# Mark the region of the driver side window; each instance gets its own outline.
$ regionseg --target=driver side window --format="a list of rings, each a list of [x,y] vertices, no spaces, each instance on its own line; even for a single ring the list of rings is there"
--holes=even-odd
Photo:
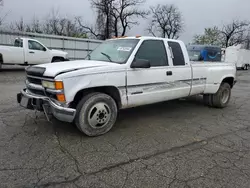
[[[29,40],[28,43],[28,45],[29,49],[34,50],[44,51],[44,47],[40,44],[38,42]]]
[[[166,51],[165,46],[162,40],[145,40],[141,45],[135,57],[137,59],[149,60],[151,66],[153,67],[162,66],[168,66],[168,62],[167,55]]]

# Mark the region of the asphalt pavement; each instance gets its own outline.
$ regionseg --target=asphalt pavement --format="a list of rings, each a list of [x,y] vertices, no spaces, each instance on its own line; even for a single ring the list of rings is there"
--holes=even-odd
[[[200,96],[141,107],[121,111],[115,126],[110,132],[102,136],[91,138],[84,135],[73,125],[55,120],[48,122],[43,114],[21,108],[16,101],[16,95],[24,86],[25,73],[22,68],[15,69],[9,68],[0,72],[0,188],[31,187],[67,187],[71,188],[84,187],[102,188],[100,187],[153,188],[167,187],[171,188],[188,187],[203,187],[250,188],[250,71],[238,71],[238,82],[232,91],[232,97],[229,106],[224,109],[215,109],[204,106]]]

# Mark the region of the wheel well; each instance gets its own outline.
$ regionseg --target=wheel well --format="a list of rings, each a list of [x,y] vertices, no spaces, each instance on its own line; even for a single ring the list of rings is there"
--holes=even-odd
[[[59,59],[63,61],[64,61],[64,57],[56,56],[55,55],[52,59],[52,63],[53,62],[57,59]]]
[[[105,93],[106,94],[110,96],[114,99],[116,103],[118,108],[121,108],[121,99],[120,94],[118,88],[117,88],[113,86],[102,86],[104,87],[99,87],[89,88],[78,91],[74,98],[73,102],[69,105],[73,108],[76,108],[77,104],[79,103],[83,96],[85,96],[90,93],[97,92]]]
[[[224,78],[222,82],[223,83],[228,83],[231,87],[232,88],[233,88],[234,82],[234,78],[232,77],[226,77],[228,78]]]

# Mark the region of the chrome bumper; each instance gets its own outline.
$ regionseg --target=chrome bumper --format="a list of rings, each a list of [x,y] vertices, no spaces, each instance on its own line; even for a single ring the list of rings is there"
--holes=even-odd
[[[36,95],[35,94],[31,94],[26,91],[26,89],[25,89],[20,92],[22,93],[17,94],[17,98],[18,104],[19,102],[21,106],[28,109],[36,109],[40,107],[36,106],[36,105],[47,106],[49,107],[49,109],[55,118],[61,121],[69,122],[73,122],[75,117],[76,111],[75,109],[63,107],[59,105],[52,101],[49,97]],[[28,100],[27,106],[23,106],[21,105],[21,101],[23,96],[29,99]],[[45,108],[41,108],[44,110],[45,110]],[[37,102],[34,102],[35,101]]]

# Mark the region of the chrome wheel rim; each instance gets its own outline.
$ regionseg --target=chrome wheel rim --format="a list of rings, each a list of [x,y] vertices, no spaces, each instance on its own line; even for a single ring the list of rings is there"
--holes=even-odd
[[[229,94],[230,94],[228,89],[226,89],[222,92],[222,96],[221,100],[223,104],[227,103],[227,102],[229,98]]]
[[[105,127],[108,123],[111,117],[111,112],[110,108],[106,103],[100,102],[92,106],[90,110],[89,109],[88,117],[88,121],[91,127],[95,129],[99,129]]]

